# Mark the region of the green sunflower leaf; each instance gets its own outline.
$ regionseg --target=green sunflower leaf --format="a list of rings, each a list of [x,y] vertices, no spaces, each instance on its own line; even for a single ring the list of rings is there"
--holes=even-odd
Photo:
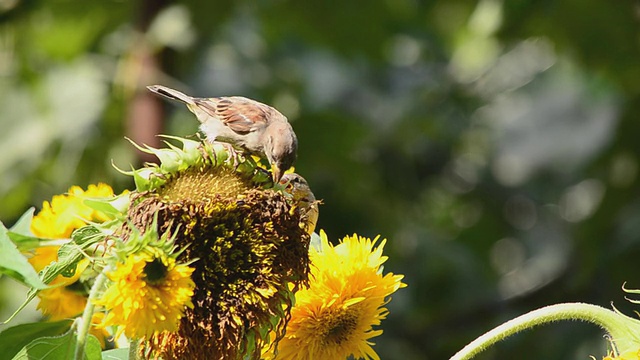
[[[30,228],[35,208],[29,208],[20,218],[8,231],[9,237],[21,252],[31,250],[39,246],[42,240],[32,234]]]
[[[46,284],[42,282],[37,273],[27,259],[18,249],[11,239],[7,228],[0,222],[0,273],[8,276],[24,284],[33,288],[42,289],[47,288]]]
[[[39,247],[41,243],[46,240],[33,236],[25,235],[8,231],[8,235],[11,240],[21,252],[25,252]]]
[[[2,349],[2,358],[11,359],[24,347],[37,338],[55,336],[65,333],[69,328],[72,322],[71,320],[60,320],[62,321],[48,322],[43,322],[23,324],[11,327],[0,332],[0,349]]]
[[[32,272],[31,276],[35,275],[35,279],[29,278],[29,282],[19,280],[24,282],[32,288],[23,304],[4,323],[11,321],[29,302],[35,298],[39,290],[46,288],[48,284],[59,275],[69,277],[74,276],[78,262],[85,257],[85,250],[89,247],[104,239],[104,235],[99,229],[92,225],[88,225],[74,231],[72,235],[72,241],[66,244],[62,245],[58,251],[58,261],[52,263],[47,266],[40,272],[39,276],[25,258],[15,247],[15,246],[8,238],[7,230],[0,224],[0,265],[0,274],[5,272],[3,266],[9,265],[13,262],[24,261],[28,267]],[[5,251],[3,238],[6,237],[8,245],[13,246],[14,249],[12,254],[10,247]],[[3,237],[3,228],[6,234]],[[4,260],[6,256],[9,260]],[[7,275],[11,276],[10,271]]]
[[[120,217],[124,214],[126,214],[126,210],[129,199],[128,200],[128,195],[122,196],[123,195],[112,198],[96,199],[84,199],[83,203],[94,210],[101,212],[105,214],[111,218],[116,218]]]
[[[77,338],[75,331],[71,330],[60,336],[44,337],[36,338],[21,349],[13,358],[13,360],[40,359],[74,359]],[[90,360],[101,360],[101,346],[97,338],[89,334],[85,349],[85,359]]]
[[[145,191],[150,188],[151,178],[153,171],[149,168],[145,168],[133,171],[133,175],[135,186],[138,191]]]
[[[75,273],[78,262],[85,257],[85,250],[90,246],[104,239],[104,234],[93,225],[88,225],[74,231],[72,235],[72,241],[61,246],[58,252],[58,261],[52,263],[45,267],[40,273],[40,277],[44,283],[48,284],[59,275],[67,277],[72,277]],[[28,298],[33,299],[30,293]]]
[[[113,349],[102,352],[102,360],[128,360],[129,358],[129,352],[130,352],[129,348],[119,348],[117,349]]]
[[[25,212],[20,218],[9,230],[14,233],[27,236],[33,236],[30,229],[35,209],[32,207]]]
[[[51,282],[54,278],[61,274],[66,277],[72,277],[75,273],[77,265],[85,256],[85,250],[90,246],[104,239],[104,234],[92,224],[78,229],[72,233],[72,241],[60,247],[58,251],[58,261],[51,264],[44,269],[42,273],[43,280],[47,283]]]

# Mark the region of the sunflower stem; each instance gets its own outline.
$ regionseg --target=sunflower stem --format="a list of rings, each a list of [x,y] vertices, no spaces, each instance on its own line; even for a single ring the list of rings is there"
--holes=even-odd
[[[530,312],[506,322],[499,326],[493,329],[474,340],[453,356],[449,360],[466,360],[472,358],[492,345],[512,335],[524,330],[540,325],[562,320],[580,320],[592,323],[599,326],[609,333],[616,332],[618,324],[620,323],[620,314],[605,308],[599,306],[583,303],[563,303],[544,307]]]
[[[75,360],[84,360],[84,355],[87,339],[91,325],[92,318],[95,306],[94,301],[100,293],[100,291],[107,279],[106,273],[111,270],[106,266],[96,279],[90,291],[89,297],[82,316],[80,320],[80,324],[78,330],[77,341],[75,351]]]

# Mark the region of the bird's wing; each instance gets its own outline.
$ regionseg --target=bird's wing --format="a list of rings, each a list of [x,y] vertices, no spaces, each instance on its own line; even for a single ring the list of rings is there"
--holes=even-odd
[[[233,131],[241,135],[245,135],[267,125],[269,110],[266,105],[241,97],[218,97],[220,98],[202,99],[195,99],[196,104],[211,116],[218,119]]]

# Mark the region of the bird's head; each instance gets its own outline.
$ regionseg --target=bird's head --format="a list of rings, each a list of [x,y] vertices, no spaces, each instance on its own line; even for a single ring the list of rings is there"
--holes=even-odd
[[[265,152],[269,162],[271,164],[274,182],[278,183],[285,171],[289,169],[295,162],[297,155],[298,141],[296,136],[288,122],[282,122],[271,126],[267,133],[267,137],[265,147]]]

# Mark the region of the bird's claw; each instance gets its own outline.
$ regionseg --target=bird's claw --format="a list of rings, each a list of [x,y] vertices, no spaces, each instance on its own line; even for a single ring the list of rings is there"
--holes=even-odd
[[[238,157],[238,151],[234,148],[232,144],[224,142],[220,142],[225,148],[226,149],[229,156],[233,161],[234,170],[238,170],[237,169],[240,163]]]

